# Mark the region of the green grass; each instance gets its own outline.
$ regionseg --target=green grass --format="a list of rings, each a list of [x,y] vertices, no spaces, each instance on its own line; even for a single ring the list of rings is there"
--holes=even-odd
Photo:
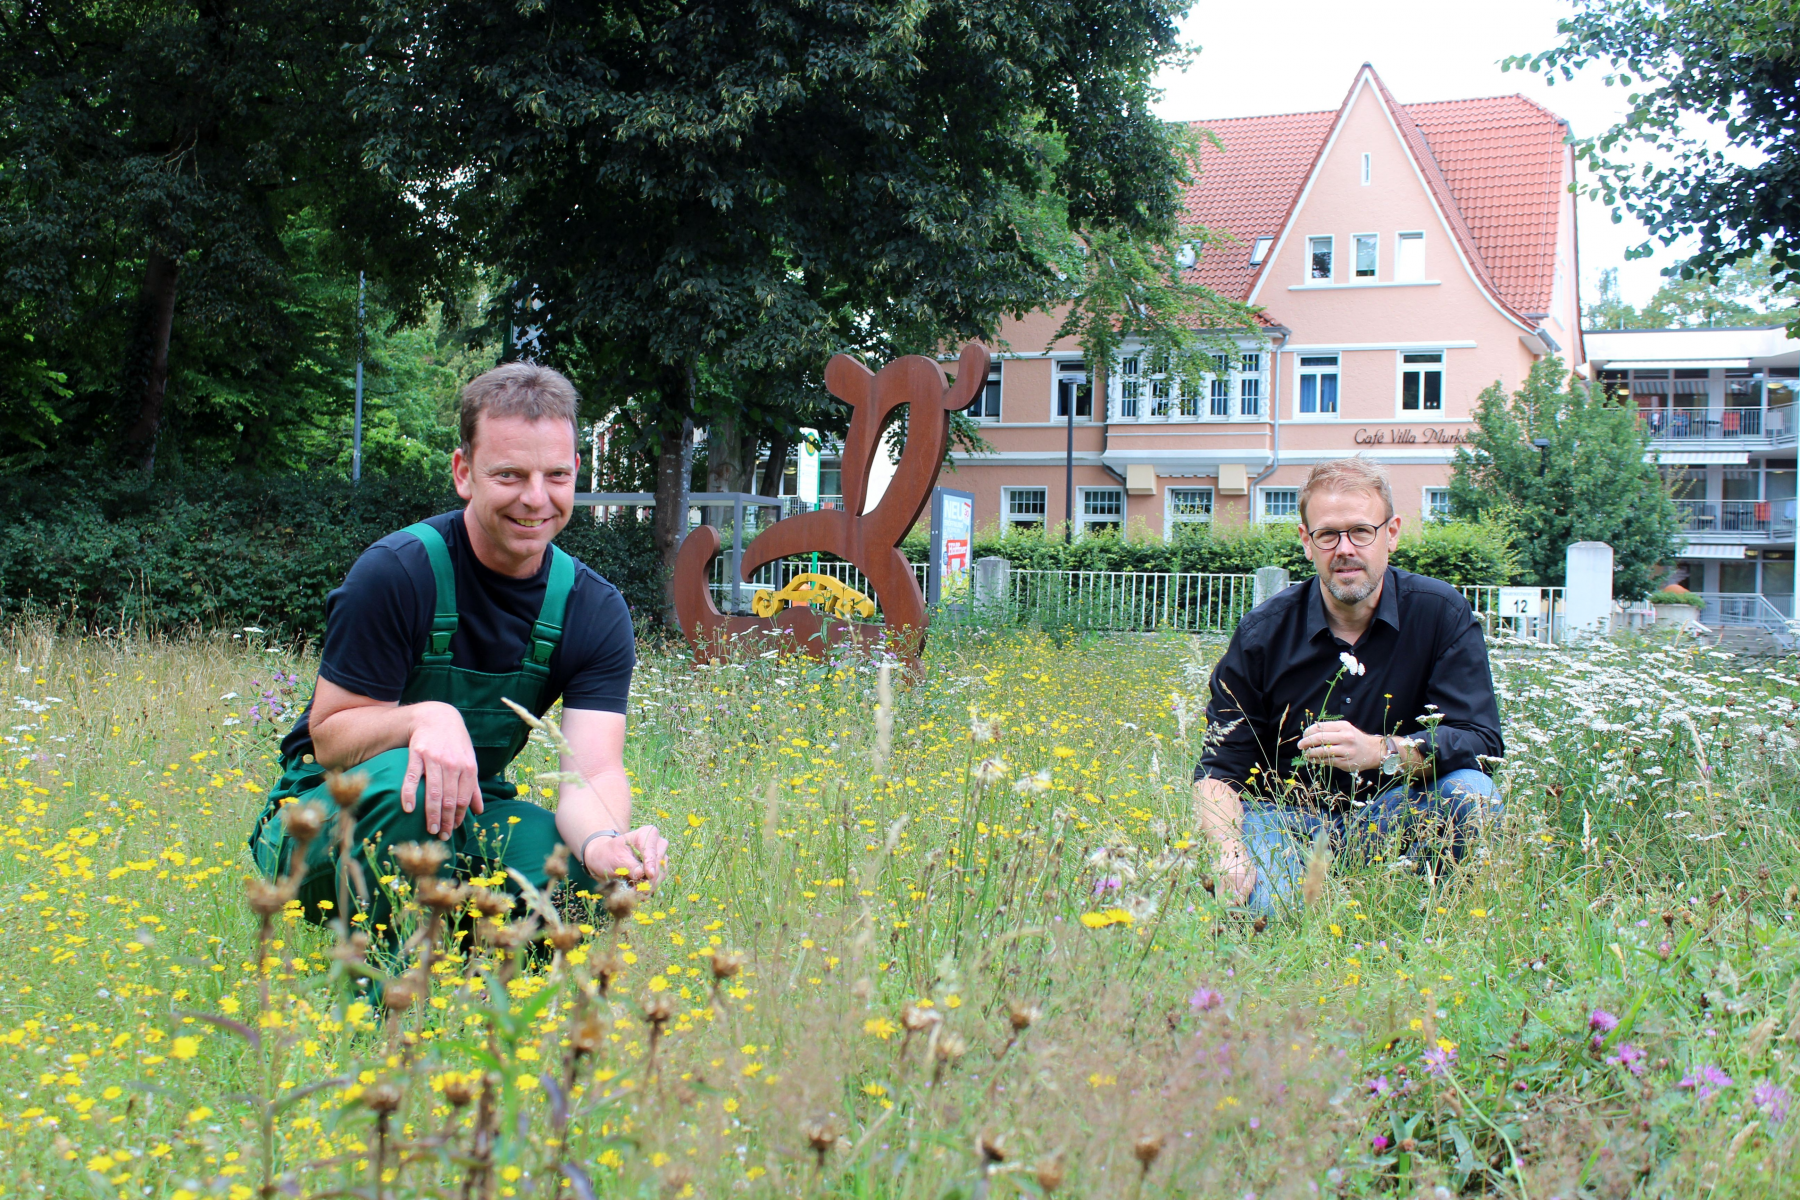
[[[1187,810],[1207,669],[1220,644],[1178,637],[950,631],[931,645],[928,681],[895,697],[890,745],[877,730],[878,681],[866,667],[757,660],[703,671],[646,647],[627,742],[639,813],[671,834],[673,876],[619,925],[598,917],[564,958],[535,968],[490,945],[441,953],[415,1003],[391,1013],[352,999],[330,933],[278,913],[259,962],[243,838],[274,768],[269,678],[312,665],[247,637],[182,642],[69,640],[21,626],[4,642],[12,709],[0,793],[0,1123],[10,1149],[0,1195],[101,1196],[786,1195],[1298,1195],[1761,1196],[1793,1193],[1796,1114],[1786,1118],[1799,1013],[1793,668],[1640,645],[1569,654],[1496,650],[1508,746],[1505,825],[1463,866],[1431,881],[1389,861],[1338,865],[1315,903],[1258,929],[1218,901]],[[992,744],[971,741],[971,709],[1000,729]],[[516,768],[526,783],[550,761],[535,745]]]

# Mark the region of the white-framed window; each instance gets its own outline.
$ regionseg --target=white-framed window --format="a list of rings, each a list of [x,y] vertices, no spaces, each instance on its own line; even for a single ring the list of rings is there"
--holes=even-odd
[[[1369,151],[1361,154],[1361,177],[1360,181],[1363,186],[1367,186],[1371,183],[1372,173],[1372,155]]]
[[[1077,508],[1077,520],[1080,533],[1109,529],[1116,532],[1122,530],[1124,522],[1124,492],[1122,488],[1111,487],[1107,488],[1079,488],[1079,502]]]
[[[1440,412],[1443,407],[1443,351],[1416,352],[1407,351],[1401,353],[1400,386],[1400,412]]]
[[[1230,359],[1228,355],[1213,355],[1213,367],[1209,387],[1209,415],[1213,417],[1229,417],[1231,412],[1230,397],[1231,390],[1230,367]]]
[[[1209,523],[1213,517],[1214,489],[1210,487],[1168,487],[1165,492],[1165,538],[1173,538],[1181,527]]]
[[[1123,418],[1134,418],[1138,417],[1143,384],[1141,356],[1135,355],[1122,356],[1118,363],[1117,398],[1117,415]]]
[[[1395,280],[1399,282],[1421,281],[1425,279],[1425,237],[1422,231],[1407,231],[1396,234],[1395,267]]]
[[[1279,521],[1298,520],[1299,504],[1299,489],[1291,487],[1281,488],[1264,487],[1260,490],[1259,519],[1263,521]]]
[[[983,421],[997,421],[1001,418],[1002,362],[996,359],[991,362],[982,391],[970,409],[970,416]]]
[[[1356,279],[1374,280],[1377,275],[1379,244],[1379,234],[1354,234],[1354,275]]]
[[[1200,416],[1201,390],[1199,381],[1183,378],[1179,384],[1179,409],[1181,417],[1185,419],[1196,419]]]
[[[1240,358],[1240,371],[1239,387],[1240,405],[1239,412],[1241,416],[1252,417],[1261,415],[1262,382],[1261,375],[1262,354],[1243,354]]]
[[[1149,377],[1147,381],[1149,397],[1149,415],[1158,418],[1170,417],[1172,400],[1172,378],[1169,373],[1167,360],[1158,356],[1149,363]]]
[[[1421,510],[1423,521],[1439,521],[1451,519],[1451,493],[1448,487],[1425,487],[1423,491]]]
[[[1260,266],[1265,259],[1272,245],[1274,239],[1270,237],[1258,237],[1253,240],[1249,262],[1251,266]]]
[[[1307,238],[1308,254],[1308,280],[1314,282],[1330,282],[1333,277],[1333,238],[1329,236],[1315,236]]]
[[[1044,529],[1047,518],[1047,489],[1043,487],[1003,487],[1002,492],[1002,522],[1009,527]]]
[[[1075,420],[1092,420],[1092,387],[1088,376],[1086,363],[1081,360],[1059,360],[1055,362],[1053,414],[1055,418],[1065,420],[1070,416],[1071,404]]]
[[[1296,379],[1297,397],[1296,412],[1303,417],[1335,417],[1339,409],[1339,356],[1334,355],[1301,355]]]

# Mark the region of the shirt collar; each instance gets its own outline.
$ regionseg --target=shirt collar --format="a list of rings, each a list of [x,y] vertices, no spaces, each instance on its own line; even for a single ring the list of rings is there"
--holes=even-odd
[[[1384,570],[1382,587],[1375,618],[1398,631],[1399,623],[1397,592],[1397,580],[1394,567],[1390,566]],[[1323,600],[1323,580],[1315,574],[1315,583],[1307,610],[1305,633],[1309,642],[1323,632],[1329,635],[1330,631]]]

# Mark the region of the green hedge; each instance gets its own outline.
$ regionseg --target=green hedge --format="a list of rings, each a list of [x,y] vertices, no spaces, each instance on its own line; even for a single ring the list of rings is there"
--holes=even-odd
[[[972,549],[974,557],[999,556],[1020,569],[1219,573],[1249,573],[1262,566],[1284,566],[1296,580],[1314,574],[1292,525],[1217,527],[1202,524],[1185,530],[1174,540],[1120,537],[1107,531],[1086,536],[1071,543],[1036,530],[977,533]],[[1395,566],[1459,585],[1510,584],[1518,575],[1517,557],[1505,528],[1496,525],[1453,522],[1436,522],[1404,532],[1390,560]],[[903,547],[914,561],[923,561],[929,553],[926,533],[915,530]]]
[[[320,634],[326,596],[366,546],[408,523],[461,505],[452,490],[440,479],[367,478],[357,485],[339,477],[281,476],[255,478],[206,473],[152,483],[82,476],[26,477],[0,480],[0,613],[47,612],[89,628],[145,627],[162,629],[253,624],[285,634]],[[558,543],[620,587],[641,626],[654,621],[661,604],[662,576],[648,525],[626,514],[602,526],[579,512]]]

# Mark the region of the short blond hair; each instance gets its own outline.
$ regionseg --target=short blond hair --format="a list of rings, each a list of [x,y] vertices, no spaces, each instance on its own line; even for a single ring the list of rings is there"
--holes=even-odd
[[[517,361],[503,364],[481,374],[463,388],[460,407],[460,434],[463,454],[471,457],[478,421],[484,414],[499,417],[523,417],[529,420],[567,420],[578,445],[579,441],[578,418],[579,396],[571,382],[558,371],[534,363]]]
[[[1306,512],[1308,501],[1314,493],[1363,492],[1379,496],[1387,511],[1383,521],[1391,520],[1395,512],[1390,479],[1384,467],[1357,454],[1352,457],[1323,461],[1315,464],[1299,494],[1298,505],[1301,522],[1306,523]]]

